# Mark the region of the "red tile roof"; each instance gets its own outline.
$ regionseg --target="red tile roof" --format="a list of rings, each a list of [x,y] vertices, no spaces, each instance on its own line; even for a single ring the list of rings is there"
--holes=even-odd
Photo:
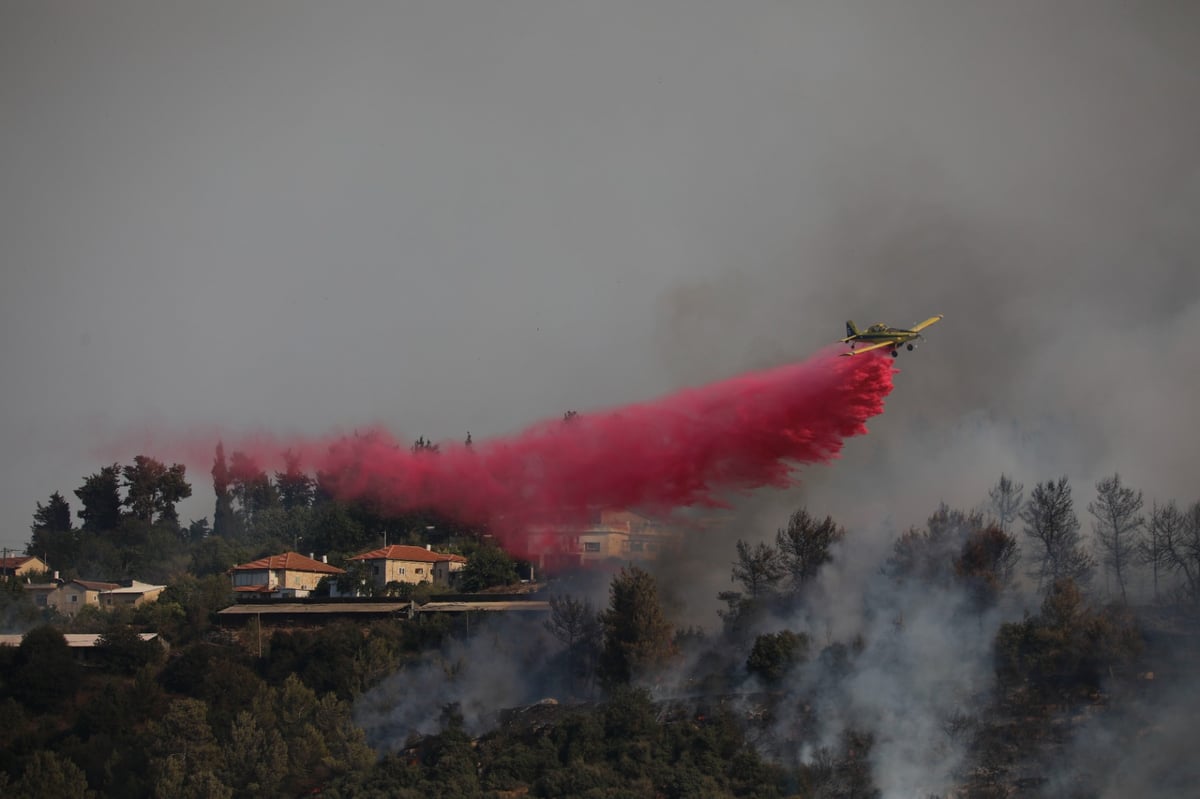
[[[0,558],[0,569],[16,569],[33,559],[33,556],[9,556]]]
[[[447,561],[465,563],[467,559],[460,555],[434,552],[418,546],[406,545],[391,545],[386,547],[351,557],[350,560],[397,560],[415,562],[435,563]]]
[[[342,574],[344,570],[299,554],[295,552],[288,552],[283,554],[266,557],[249,563],[232,566],[232,571],[284,570],[321,573],[328,574]]]

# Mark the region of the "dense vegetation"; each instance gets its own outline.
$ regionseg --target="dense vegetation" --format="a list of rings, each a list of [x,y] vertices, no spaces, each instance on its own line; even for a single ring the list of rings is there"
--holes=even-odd
[[[353,549],[371,544],[363,530],[437,527],[381,517],[347,535],[370,511],[320,498],[319,481],[284,472],[269,478],[244,466],[213,468],[218,524],[179,525],[172,508],[187,488],[184,471],[138,458],[130,467],[107,467],[84,481],[77,530],[60,494],[36,508],[30,550],[44,546],[56,568],[86,576],[156,578],[138,571],[154,551],[171,553],[158,578],[171,583],[156,602],[135,608],[86,609],[68,620],[34,607],[14,579],[0,593],[7,625],[29,631],[17,647],[0,647],[0,787],[10,796],[298,796],[497,797],[520,796],[873,796],[903,780],[890,753],[912,751],[917,768],[945,769],[929,784],[973,796],[1001,796],[1046,786],[1073,728],[1062,720],[1118,714],[1171,688],[1144,675],[1181,669],[1179,639],[1193,640],[1200,555],[1200,506],[1155,505],[1143,516],[1141,496],[1113,477],[1097,485],[1092,538],[1084,536],[1066,478],[1037,485],[1026,502],[1022,487],[1004,477],[978,511],[939,507],[922,526],[901,532],[863,591],[861,621],[842,639],[831,632],[823,575],[837,567],[853,534],[799,508],[770,542],[737,541],[718,626],[711,632],[674,626],[655,575],[631,565],[612,576],[602,607],[583,595],[553,593],[542,639],[530,641],[514,666],[542,691],[552,686],[558,699],[468,721],[457,688],[468,665],[443,654],[487,632],[480,620],[337,622],[309,629],[219,628],[215,612],[230,602],[226,563],[287,546],[290,529]],[[431,664],[441,676],[437,732],[365,730],[355,712],[387,680],[404,680]],[[952,655],[980,659],[983,679],[966,687],[926,674]],[[512,579],[512,561],[487,551],[475,571],[480,585]],[[101,643],[84,664],[65,644],[63,632],[103,632]],[[1110,735],[1119,742],[1141,735],[1145,720]],[[499,670],[504,653],[490,651],[478,668]],[[168,647],[136,637],[143,630],[157,632]],[[1176,638],[1163,644],[1162,619],[1168,617]]]

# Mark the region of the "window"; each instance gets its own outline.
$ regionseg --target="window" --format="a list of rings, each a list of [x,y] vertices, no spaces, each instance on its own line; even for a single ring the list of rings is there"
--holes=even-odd
[[[635,541],[630,543],[630,550],[636,552],[640,552],[644,550],[644,543],[640,541]]]
[[[406,568],[402,566],[398,568],[398,574],[402,575],[406,574]]]
[[[372,566],[374,576],[379,576],[380,572],[380,567],[377,565]]]
[[[73,603],[77,602],[78,598],[78,595],[71,595],[71,602]]]
[[[601,548],[599,542],[584,542],[584,552],[600,552]]]
[[[424,573],[424,569],[420,567],[419,567],[415,569],[415,574],[422,574]]]

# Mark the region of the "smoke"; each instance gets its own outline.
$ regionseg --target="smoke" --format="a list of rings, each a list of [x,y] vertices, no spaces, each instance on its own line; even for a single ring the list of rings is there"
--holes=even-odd
[[[818,742],[799,754],[809,760],[817,747],[836,749],[844,731],[870,732],[873,742],[869,756],[873,780],[884,798],[940,795],[960,781],[959,769],[967,752],[968,736],[959,734],[956,724],[970,720],[992,685],[991,644],[1002,618],[996,611],[981,615],[970,611],[962,591],[926,585],[903,585],[878,577],[871,586],[860,623],[862,650],[851,655],[844,673],[825,659],[814,660],[800,673],[792,690],[811,695],[819,732]],[[838,625],[838,620],[817,618],[813,636]]]
[[[497,614],[483,619],[469,637],[449,637],[438,651],[424,653],[417,662],[406,666],[357,698],[353,710],[355,722],[365,730],[368,743],[379,751],[398,748],[409,736],[438,733],[447,726],[442,710],[454,705],[461,714],[467,733],[477,736],[496,725],[498,711],[532,703],[552,695],[559,686],[546,669],[554,643],[538,619],[496,618]]]
[[[846,438],[866,433],[866,420],[880,413],[892,386],[893,365],[884,357],[841,358],[829,350],[811,359],[678,392],[653,401],[542,422],[516,435],[467,445],[443,443],[437,452],[407,446],[384,430],[326,440],[253,437],[225,444],[259,464],[282,461],[285,451],[321,475],[323,487],[342,500],[370,500],[389,512],[428,508],[468,523],[486,525],[515,555],[526,556],[554,546],[552,534],[538,535],[546,525],[583,521],[595,507],[636,508],[661,515],[688,506],[722,507],[729,495],[764,487],[793,485],[796,465],[828,462],[839,454]],[[198,459],[213,443],[192,441],[181,447]],[[173,451],[160,445],[142,449]]]

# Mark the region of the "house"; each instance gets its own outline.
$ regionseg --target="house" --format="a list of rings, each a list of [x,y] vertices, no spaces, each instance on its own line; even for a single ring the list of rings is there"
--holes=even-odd
[[[21,585],[23,592],[31,597],[35,605],[41,608],[49,607],[49,598],[52,593],[58,590],[61,586],[60,582],[28,584]]]
[[[264,598],[305,598],[315,589],[322,578],[344,574],[344,570],[328,564],[323,556],[321,562],[292,551],[281,554],[270,556],[248,563],[234,566],[229,571],[234,592],[242,596],[258,596]]]
[[[451,583],[454,575],[465,567],[467,559],[460,555],[434,552],[429,544],[424,547],[408,545],[392,545],[355,556],[349,560],[364,562],[370,568],[371,578],[377,587],[382,588],[392,582],[415,584],[425,582]]]
[[[45,598],[48,605],[64,615],[73,616],[85,605],[100,606],[100,594],[121,587],[119,583],[83,580],[76,579],[64,583],[55,590],[49,592]]]
[[[17,577],[32,573],[47,573],[50,569],[43,560],[35,556],[7,556],[0,558],[0,577]]]
[[[655,561],[678,550],[682,543],[683,535],[680,529],[625,510],[606,509],[595,511],[588,523],[564,528],[545,528],[534,532],[539,538],[543,552],[537,559],[541,567],[552,571],[564,568],[568,569],[583,565],[607,563]]]
[[[147,584],[136,580],[130,580],[129,585],[121,584],[116,588],[99,593],[100,606],[108,608],[119,606],[134,606],[155,601],[167,586]]]

